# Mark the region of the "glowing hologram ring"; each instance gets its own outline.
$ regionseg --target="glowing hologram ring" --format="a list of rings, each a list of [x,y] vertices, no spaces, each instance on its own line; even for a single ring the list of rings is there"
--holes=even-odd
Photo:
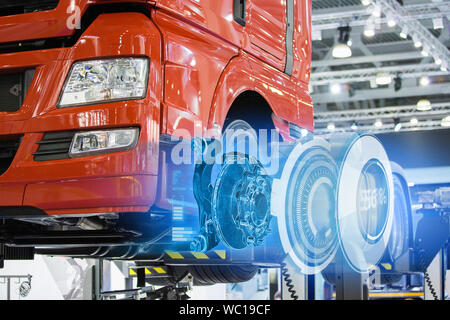
[[[370,267],[378,263],[388,245],[393,223],[394,193],[393,180],[391,166],[387,155],[381,143],[376,137],[369,135],[353,135],[343,147],[345,151],[340,158],[340,170],[337,187],[337,205],[338,235],[343,254],[350,266],[357,272],[367,272]]]
[[[297,144],[290,153],[283,168],[280,179],[274,179],[272,185],[271,208],[271,213],[277,217],[279,235],[284,252],[288,255],[289,260],[300,269],[303,274],[316,274],[322,270],[334,259],[338,245],[337,239],[330,244],[326,252],[321,252],[323,258],[319,261],[315,261],[307,260],[307,253],[297,251],[301,249],[297,244],[291,242],[299,238],[293,238],[292,234],[292,226],[288,227],[289,220],[288,213],[288,195],[295,182],[291,181],[298,166],[298,162],[301,162],[303,158],[308,156],[308,153],[315,149],[320,149],[325,154],[330,154],[330,146],[328,142],[319,138],[317,138],[304,144]],[[312,217],[308,216],[307,219],[313,228]],[[332,223],[336,230],[336,223],[334,215]],[[319,178],[317,183],[321,183],[323,179]],[[316,190],[313,185],[312,190]],[[309,250],[310,248],[304,248]]]

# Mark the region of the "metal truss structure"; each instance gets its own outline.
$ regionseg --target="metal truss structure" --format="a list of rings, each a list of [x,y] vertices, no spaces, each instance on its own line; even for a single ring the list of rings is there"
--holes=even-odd
[[[343,25],[348,25],[353,27],[358,26],[363,26],[367,24],[367,20],[371,18],[373,12],[371,7],[363,7],[361,8],[340,12],[322,13],[316,14],[312,16],[312,21],[313,31],[317,31],[333,29]],[[431,2],[422,4],[408,5],[404,7],[404,11],[408,14],[403,18],[408,21],[413,19],[418,20],[441,18],[450,14],[450,2]],[[383,17],[376,22],[381,23],[387,23],[389,18]]]
[[[450,0],[370,0],[370,4],[360,2],[363,0],[313,0],[312,28],[313,34],[313,56],[310,88],[315,110],[316,131],[321,134],[327,134],[327,123],[334,122],[336,131],[353,131],[350,127],[354,121],[359,121],[358,130],[369,132],[385,132],[394,130],[394,118],[402,120],[401,131],[410,130],[425,130],[441,128],[441,120],[449,114],[448,105],[450,101],[450,21]],[[337,40],[338,26],[352,26],[350,35],[352,56],[348,58],[338,59],[332,57],[332,51]],[[421,99],[431,99],[432,110],[425,112],[416,111],[416,103]],[[400,81],[393,81],[388,85],[375,85],[380,76],[401,79]],[[410,125],[408,117],[418,117],[419,124]],[[422,77],[430,77],[428,86],[417,80]],[[365,35],[365,31],[372,28],[376,34],[371,37]],[[383,119],[383,124],[377,127],[373,126],[376,119]],[[339,90],[331,86],[340,83]]]
[[[369,102],[375,100],[397,99],[397,104],[389,104],[392,105],[396,105],[401,103],[404,99],[416,97],[417,100],[424,97],[426,98],[437,97],[441,100],[448,101],[448,96],[450,92],[450,82],[446,82],[439,84],[435,84],[427,86],[416,85],[403,88],[401,90],[397,91],[390,87],[382,88],[373,88],[361,90],[355,90],[352,94],[348,91],[344,91],[338,94],[333,94],[328,92],[320,93],[315,92],[312,94],[312,98],[316,111],[326,111],[321,108],[320,104],[340,103],[359,102],[357,103]]]
[[[356,131],[349,127],[337,127],[333,130],[329,130],[328,128],[319,128],[315,129],[314,134],[321,136],[324,135],[328,135],[336,133],[356,132],[360,132],[376,134],[381,133],[386,133],[395,131],[395,124],[392,123],[388,124],[384,124],[380,127],[376,127],[372,125],[366,125],[358,126]],[[422,121],[416,124],[406,123],[402,124],[402,126],[399,132],[414,131],[448,129],[448,127],[443,127],[441,120],[425,120],[427,121]]]
[[[406,131],[427,130],[444,129],[449,127],[443,126],[442,118],[450,115],[450,102],[434,104],[432,110],[426,111],[418,111],[415,105],[411,105],[370,109],[337,111],[316,113],[315,120],[316,125],[315,134],[322,135],[330,134],[336,132],[355,132],[380,133],[396,131]],[[397,123],[401,123],[401,127],[394,130]],[[333,129],[327,128],[330,123],[334,125]],[[381,125],[375,126],[375,121],[380,121]],[[414,117],[418,122],[411,122]]]
[[[327,123],[331,122],[335,123],[342,122],[365,121],[381,119],[388,119],[403,118],[437,116],[450,115],[450,102],[433,104],[433,108],[428,111],[418,111],[416,105],[412,105],[393,107],[377,108],[371,109],[351,110],[324,112],[318,113],[314,116],[316,124],[321,123]]]
[[[400,73],[402,78],[417,78],[423,76],[430,76],[447,75],[448,71],[443,71],[439,66],[434,63],[430,63],[428,64],[402,65],[374,68],[369,68],[338,71],[332,71],[312,73],[311,80],[312,85],[323,85],[335,83],[346,83],[368,81],[376,79],[377,75],[380,73],[393,77]]]
[[[392,18],[397,20],[397,24],[408,34],[414,39],[415,38],[421,42],[424,51],[432,55],[436,59],[440,59],[443,66],[446,68],[450,66],[450,52],[447,47],[442,44],[436,37],[431,34],[425,26],[418,21],[414,16],[410,15],[408,11],[395,0],[374,0],[374,3],[379,6],[384,15],[388,17],[391,16]],[[448,2],[444,2],[447,9],[450,9],[450,5]],[[441,11],[441,17],[444,15]]]
[[[374,63],[392,61],[410,60],[415,59],[419,59],[423,58],[422,54],[417,51],[413,51],[409,52],[403,52],[391,54],[382,54],[367,56],[361,56],[348,58],[344,61],[336,59],[321,60],[317,61],[312,61],[312,68],[320,68],[324,67],[337,66],[345,64],[350,65],[366,63]]]

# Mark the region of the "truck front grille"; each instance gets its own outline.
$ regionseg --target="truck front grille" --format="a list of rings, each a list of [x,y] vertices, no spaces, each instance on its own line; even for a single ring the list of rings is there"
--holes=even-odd
[[[52,10],[56,8],[60,0],[0,0],[0,16],[6,16],[22,14],[50,10]]]
[[[33,78],[35,70],[31,69],[25,71],[13,73],[8,73],[0,74],[0,112],[14,112],[18,111],[21,107]]]
[[[65,159],[69,158],[69,151],[75,132],[71,131],[65,131],[63,132],[56,132],[46,133],[41,141],[38,142],[39,147],[37,151],[33,153],[35,161],[44,161]]]
[[[21,137],[22,136],[17,136],[9,137],[3,136],[5,137],[0,137],[0,175],[1,175],[7,171],[11,164],[20,145]]]

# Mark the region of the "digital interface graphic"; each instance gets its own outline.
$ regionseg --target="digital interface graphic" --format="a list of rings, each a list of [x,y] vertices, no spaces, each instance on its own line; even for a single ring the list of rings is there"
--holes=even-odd
[[[450,0],[41,0],[0,0],[0,299],[129,300],[260,300],[293,300],[448,299],[445,286],[450,263]],[[251,315],[271,315],[268,304],[231,305],[166,308],[178,316]]]
[[[393,223],[393,195],[394,191],[390,163],[382,145],[374,136],[354,134],[335,136],[330,141],[320,138],[313,138],[304,142],[290,143],[272,140],[269,148],[272,152],[267,167],[278,167],[276,174],[268,175],[264,166],[256,157],[248,155],[249,150],[262,150],[259,144],[255,148],[249,145],[258,141],[254,131],[240,130],[228,135],[233,141],[222,140],[222,145],[234,146],[236,150],[227,153],[217,140],[203,141],[200,149],[195,150],[197,144],[193,143],[192,164],[170,165],[175,180],[173,185],[172,242],[191,251],[206,252],[220,247],[232,251],[251,250],[258,259],[248,259],[248,263],[265,265],[280,263],[286,258],[304,274],[315,274],[326,268],[332,261],[339,250],[353,269],[358,272],[367,272],[369,268],[379,262],[388,245]],[[167,250],[173,250],[175,244],[168,244]],[[194,172],[193,176],[187,172]]]

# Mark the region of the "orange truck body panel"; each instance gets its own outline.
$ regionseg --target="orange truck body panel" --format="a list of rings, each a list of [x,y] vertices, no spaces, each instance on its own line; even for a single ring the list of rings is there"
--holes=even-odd
[[[295,23],[293,43],[293,71],[291,75],[284,73],[286,57],[286,1],[258,0],[247,0],[247,20],[245,28],[233,20],[233,1],[187,0],[167,0],[147,1],[131,1],[145,7],[148,14],[137,12],[114,12],[99,14],[82,33],[73,46],[0,53],[0,74],[35,68],[34,77],[21,107],[17,112],[0,112],[0,140],[13,136],[22,136],[20,146],[9,168],[0,178],[0,207],[33,206],[53,215],[84,213],[147,211],[155,202],[158,187],[160,134],[176,135],[179,129],[184,129],[195,135],[207,135],[207,129],[221,130],[228,110],[238,95],[249,90],[257,91],[266,99],[276,117],[275,124],[285,135],[288,122],[313,131],[313,109],[308,89],[311,50],[310,27],[311,0],[305,1],[295,0]],[[57,103],[66,78],[74,61],[116,56],[141,56],[150,58],[148,90],[145,99],[58,109]],[[139,141],[135,148],[128,151],[76,158],[35,162],[32,155],[38,148],[37,143],[46,132],[93,129],[140,126]],[[61,0],[55,10],[0,17],[0,44],[24,42],[38,39],[57,38],[74,36],[77,32],[67,27],[67,21],[72,18],[70,8],[76,7],[82,17],[92,6],[112,4],[125,1],[91,0]]]

